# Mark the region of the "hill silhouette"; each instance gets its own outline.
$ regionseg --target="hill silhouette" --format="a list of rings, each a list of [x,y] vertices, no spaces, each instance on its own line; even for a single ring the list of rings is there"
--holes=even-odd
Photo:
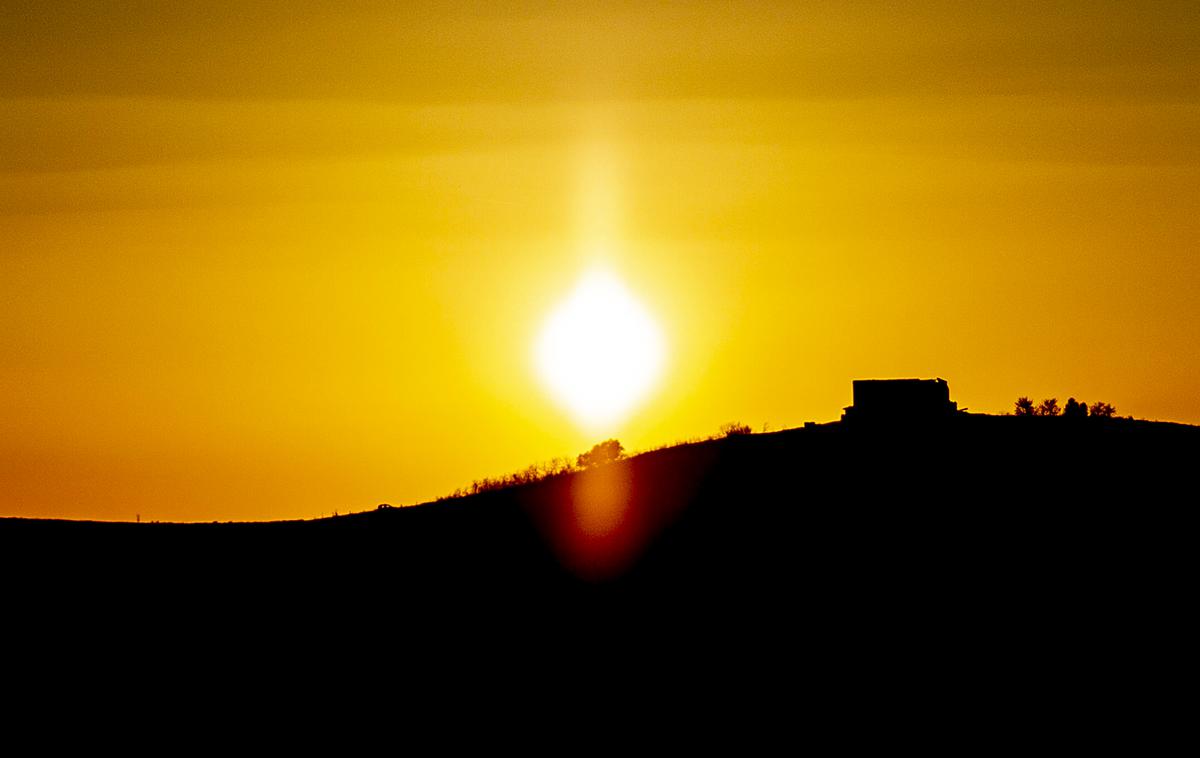
[[[966,668],[996,696],[1050,670],[1081,687],[1128,676],[1139,665],[1169,665],[1186,591],[1194,462],[1200,452],[1200,427],[1110,418],[1010,417],[956,413],[921,423],[832,423],[771,433],[742,434],[655,451],[529,484],[437,502],[309,521],[235,524],[138,524],[6,519],[0,525],[9,615],[64,646],[103,633],[198,646],[254,644],[309,653],[330,643],[422,635],[423,642],[388,657],[389,666],[410,665],[414,651],[528,661],[576,661],[581,648],[609,651],[587,664],[596,675],[612,660],[671,661],[675,669],[724,676],[770,671],[842,689],[857,677],[950,682]]]
[[[520,586],[525,592],[560,591],[581,595],[723,587],[780,592],[816,566],[846,585],[879,568],[950,591],[956,585],[1006,573],[1011,587],[1024,584],[1032,599],[1046,594],[1045,584],[1069,564],[1085,561],[1097,570],[1109,569],[1154,542],[1158,513],[1167,518],[1190,487],[1191,466],[1200,447],[1200,427],[1119,419],[1022,418],[961,413],[925,424],[828,424],[771,433],[739,435],[664,449],[534,483],[411,507],[393,508],[311,521],[214,524],[146,524],[4,519],[0,533],[6,555],[25,555],[25,582],[106,582],[134,588],[166,582],[231,582],[251,577],[317,585],[343,580],[358,584],[385,581],[395,587],[445,586],[464,590]]]

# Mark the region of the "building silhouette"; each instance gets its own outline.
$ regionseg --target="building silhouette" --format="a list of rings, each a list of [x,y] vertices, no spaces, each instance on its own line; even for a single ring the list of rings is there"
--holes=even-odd
[[[842,420],[855,423],[896,422],[904,423],[921,422],[949,418],[958,413],[957,403],[950,401],[948,383],[943,379],[925,379],[853,380],[853,405],[845,408]]]

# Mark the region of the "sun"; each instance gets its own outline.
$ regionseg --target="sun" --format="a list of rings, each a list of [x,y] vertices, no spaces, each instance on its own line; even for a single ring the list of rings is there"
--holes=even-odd
[[[592,269],[583,275],[573,291],[547,318],[536,341],[535,358],[539,376],[554,398],[568,410],[578,423],[590,430],[610,427],[620,422],[649,392],[659,378],[664,363],[665,347],[662,333],[651,314],[628,290],[615,275],[604,269]]]

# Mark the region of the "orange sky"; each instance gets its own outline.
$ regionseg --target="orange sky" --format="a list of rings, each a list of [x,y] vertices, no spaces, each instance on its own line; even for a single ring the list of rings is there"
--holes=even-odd
[[[1018,395],[1111,401],[1122,414],[1200,424],[1200,7],[1197,3],[692,3],[276,3],[102,4],[6,2],[0,10],[0,423],[0,515],[177,520],[300,518],[430,499],[473,480],[588,448],[601,431],[579,428],[541,385],[530,355],[542,321],[592,265],[610,269],[656,318],[668,347],[661,380],[630,417],[604,430],[635,449],[711,433],[728,420],[783,426],[836,418],[856,377],[945,376],[960,407],[1002,413]]]

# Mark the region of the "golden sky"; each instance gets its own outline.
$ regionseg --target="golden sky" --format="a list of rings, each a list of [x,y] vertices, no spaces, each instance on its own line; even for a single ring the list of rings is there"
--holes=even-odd
[[[0,6],[0,405],[0,515],[180,520],[306,517],[430,499],[478,478],[579,451],[610,435],[634,450],[710,433],[731,419],[779,427],[837,418],[856,377],[945,376],[960,407],[1004,413],[1017,395],[1104,400],[1139,418],[1200,422],[1200,3],[687,3],[7,2]],[[541,384],[532,354],[547,315],[598,265],[618,279],[656,321],[666,347],[659,380],[629,416],[604,429],[580,427]]]

